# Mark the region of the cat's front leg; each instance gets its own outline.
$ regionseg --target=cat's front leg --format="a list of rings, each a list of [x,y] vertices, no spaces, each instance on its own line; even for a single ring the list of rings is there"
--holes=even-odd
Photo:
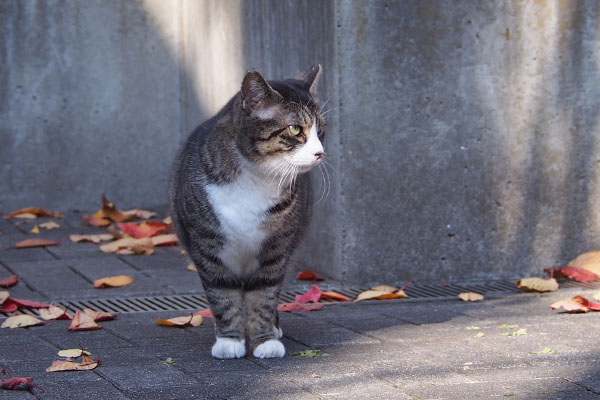
[[[285,354],[285,347],[279,340],[282,336],[282,331],[279,327],[277,308],[279,293],[282,285],[278,284],[275,286],[269,286],[257,288],[245,292],[245,297],[248,313],[247,329],[250,342],[250,349],[252,349],[254,357],[259,358],[272,358],[283,357]]]
[[[245,339],[245,325],[243,315],[243,295],[241,289],[233,288],[229,289],[221,288],[209,287],[205,284],[205,292],[215,319],[216,333],[216,341],[212,348],[212,354],[214,358],[225,359],[240,358],[245,356],[246,352]]]

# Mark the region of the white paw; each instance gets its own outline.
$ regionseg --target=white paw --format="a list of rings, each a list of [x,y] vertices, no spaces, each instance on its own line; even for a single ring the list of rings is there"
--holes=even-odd
[[[275,327],[274,328],[274,332],[277,339],[281,339],[279,338],[283,337],[283,332],[281,328]]]
[[[272,339],[266,341],[255,348],[253,355],[257,358],[269,358],[284,357],[285,353],[285,348],[283,344],[278,340]]]
[[[241,340],[229,338],[225,338],[217,337],[215,343],[212,348],[212,356],[216,358],[222,359],[226,359],[239,358],[244,357],[246,352],[245,347],[245,340]]]

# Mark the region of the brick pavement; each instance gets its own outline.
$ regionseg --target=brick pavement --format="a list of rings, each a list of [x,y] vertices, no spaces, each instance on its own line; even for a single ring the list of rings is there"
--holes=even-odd
[[[549,303],[581,292],[591,297],[592,291],[565,290],[550,294],[522,294],[470,303],[455,301],[410,301],[402,300],[328,305],[321,311],[280,315],[288,355],[282,359],[260,360],[249,357],[237,360],[215,360],[209,355],[213,339],[213,321],[207,318],[201,327],[180,329],[159,326],[153,320],[186,314],[180,311],[124,313],[114,320],[100,323],[105,329],[85,332],[67,332],[69,321],[58,321],[25,329],[0,329],[0,367],[7,367],[13,376],[30,376],[46,391],[0,391],[2,399],[218,399],[593,399],[600,398],[600,352],[596,343],[600,325],[600,314],[564,314],[550,310]],[[77,215],[69,215],[60,230],[42,232],[39,237],[64,239],[60,246],[43,249],[14,250],[12,244],[29,236],[30,222],[18,225],[0,218],[0,279],[16,272],[23,280],[9,291],[13,296],[33,300],[51,300],[195,293],[200,293],[198,277],[185,269],[186,262],[176,249],[161,249],[153,256],[119,256],[102,254],[94,244],[68,243],[68,234],[98,230],[79,226]],[[80,343],[103,361],[92,371],[45,373],[59,349],[78,347]],[[129,274],[136,280],[130,287],[103,290],[92,289],[93,279],[112,274]],[[311,358],[290,355],[307,349],[320,349],[328,355]],[[162,363],[169,356],[175,361],[174,366]],[[526,329],[525,335],[512,336],[518,329]],[[551,355],[540,352],[546,347],[552,350]]]

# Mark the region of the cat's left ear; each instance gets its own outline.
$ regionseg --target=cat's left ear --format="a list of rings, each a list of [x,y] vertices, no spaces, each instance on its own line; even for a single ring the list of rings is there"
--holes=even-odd
[[[311,67],[307,70],[298,74],[294,78],[294,80],[300,81],[303,89],[307,91],[312,94],[315,92],[317,82],[321,74],[322,69],[320,63]]]

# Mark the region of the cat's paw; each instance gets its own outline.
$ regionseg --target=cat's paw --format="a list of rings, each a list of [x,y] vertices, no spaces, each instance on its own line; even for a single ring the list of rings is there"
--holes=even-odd
[[[283,333],[282,329],[278,327],[274,327],[275,338],[280,339],[282,336],[283,338]]]
[[[284,357],[285,353],[285,348],[283,344],[278,340],[272,339],[264,342],[256,347],[253,353],[254,357],[259,358],[271,358]]]
[[[245,340],[241,340],[229,338],[225,338],[217,337],[215,343],[212,348],[212,356],[216,358],[222,359],[226,359],[239,358],[244,357],[246,353],[245,344]]]

